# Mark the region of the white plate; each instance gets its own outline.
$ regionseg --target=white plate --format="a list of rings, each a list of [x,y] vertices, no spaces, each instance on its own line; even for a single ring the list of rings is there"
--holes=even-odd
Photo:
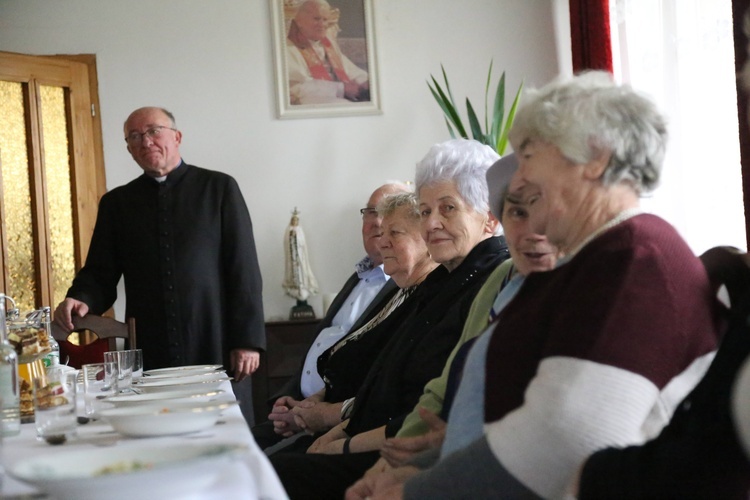
[[[225,374],[221,373],[214,377],[193,376],[164,379],[157,379],[153,381],[142,381],[133,387],[137,391],[143,393],[170,391],[178,390],[182,391],[203,392],[212,391],[217,389],[226,381],[232,379]]]
[[[203,378],[205,379],[218,377],[226,374],[226,370],[217,370],[213,371],[193,372],[168,372],[146,376],[145,376],[133,381],[134,384],[154,382],[158,380],[176,379],[195,378]]]
[[[223,410],[237,404],[237,401],[223,403],[215,402],[196,403],[192,402],[176,402],[171,400],[137,406],[107,409],[100,412],[101,416],[120,434],[131,437],[144,437],[177,435],[200,431],[209,428],[215,424]]]
[[[144,404],[153,404],[156,402],[168,400],[174,401],[195,402],[203,402],[216,401],[226,392],[222,390],[215,391],[211,391],[195,393],[190,391],[168,391],[139,394],[113,396],[105,399],[103,402],[112,404],[116,407],[138,406]]]
[[[142,442],[138,446],[106,448],[97,448],[61,451],[20,461],[10,466],[8,470],[10,475],[33,486],[57,499],[64,500],[72,499],[83,500],[102,498],[113,500],[143,498],[146,491],[149,498],[171,499],[183,498],[211,485],[230,461],[235,459],[248,450],[243,446],[229,443],[211,444],[192,443],[164,445]],[[136,468],[138,463],[150,468]]]
[[[188,366],[170,367],[147,370],[143,372],[145,376],[154,375],[159,375],[163,374],[178,375],[198,374],[208,372],[212,372],[221,369],[223,365],[186,365]]]
[[[223,371],[217,371],[208,373],[196,374],[185,376],[168,376],[144,377],[134,382],[138,385],[157,385],[167,383],[189,383],[217,379],[226,379],[230,377]]]
[[[210,377],[226,373],[224,369],[220,370],[195,372],[188,371],[184,372],[167,372],[145,376],[138,380],[138,382],[147,381],[153,381],[159,379],[175,378],[194,377]]]

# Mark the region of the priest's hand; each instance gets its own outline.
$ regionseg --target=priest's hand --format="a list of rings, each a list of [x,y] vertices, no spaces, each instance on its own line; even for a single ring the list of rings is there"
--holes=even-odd
[[[230,352],[230,369],[234,374],[235,381],[239,382],[256,371],[259,366],[260,353],[258,351],[250,349],[235,349]]]
[[[89,309],[88,305],[81,301],[71,298],[66,298],[58,305],[54,313],[54,322],[63,329],[66,333],[70,333],[74,327],[72,320],[72,315],[74,314],[79,317],[83,317],[88,313]]]

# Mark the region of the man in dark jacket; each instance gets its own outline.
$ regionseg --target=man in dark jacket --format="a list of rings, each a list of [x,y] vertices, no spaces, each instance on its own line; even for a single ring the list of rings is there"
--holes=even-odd
[[[134,111],[125,122],[124,131],[128,151],[145,173],[127,184],[105,194],[100,202],[97,220],[85,266],[77,274],[65,300],[55,310],[55,322],[69,332],[73,327],[71,315],[101,314],[111,307],[116,298],[119,279],[124,276],[127,318],[135,318],[138,337],[138,347],[143,349],[145,369],[194,364],[221,364],[229,368],[238,383],[254,372],[259,365],[259,351],[265,348],[265,332],[262,305],[262,282],[258,264],[250,215],[236,181],[228,175],[186,164],[180,156],[181,133],[176,127],[173,115],[162,108],[146,107]],[[248,382],[237,395],[240,399],[251,401]]]
[[[252,430],[257,443],[264,449],[299,431],[289,410],[306,398],[321,390],[325,386],[317,370],[317,361],[319,356],[346,334],[356,330],[370,320],[396,292],[397,287],[383,271],[382,260],[377,245],[381,235],[381,218],[377,215],[376,206],[387,195],[408,191],[408,186],[398,183],[388,183],[376,189],[369,198],[365,208],[360,209],[362,216],[362,238],[366,256],[356,266],[356,271],[351,275],[333,301],[325,316],[318,326],[318,330],[296,375],[274,395],[271,402],[273,406],[269,421],[256,425]]]

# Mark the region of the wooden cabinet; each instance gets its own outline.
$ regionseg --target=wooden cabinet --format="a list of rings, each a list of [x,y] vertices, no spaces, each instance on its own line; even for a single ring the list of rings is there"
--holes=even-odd
[[[260,367],[253,376],[252,384],[253,388],[253,406],[256,425],[266,420],[270,407],[267,402],[268,398],[283,386],[292,376],[296,375],[303,358],[314,338],[319,319],[307,320],[266,322],[267,347],[266,352],[262,353],[260,359]]]

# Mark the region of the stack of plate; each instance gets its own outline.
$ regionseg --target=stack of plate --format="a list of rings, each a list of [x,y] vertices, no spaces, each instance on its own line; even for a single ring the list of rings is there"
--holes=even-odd
[[[238,403],[227,396],[224,390],[218,388],[230,379],[220,365],[192,365],[145,371],[143,377],[133,384],[134,392],[110,397],[102,400],[112,406],[99,412],[100,416],[112,426],[116,432],[129,437],[147,437],[184,434],[204,430],[214,425],[224,409]]]
[[[146,371],[141,379],[135,381],[133,385],[137,392],[146,393],[169,391],[185,391],[204,392],[217,390],[222,383],[230,379],[224,370],[219,370],[220,366],[216,365],[198,365],[183,367],[167,368]]]
[[[148,378],[152,377],[163,376],[171,377],[178,376],[186,376],[203,374],[217,372],[225,372],[222,370],[222,365],[187,365],[189,366],[169,367],[144,371],[144,376]]]

